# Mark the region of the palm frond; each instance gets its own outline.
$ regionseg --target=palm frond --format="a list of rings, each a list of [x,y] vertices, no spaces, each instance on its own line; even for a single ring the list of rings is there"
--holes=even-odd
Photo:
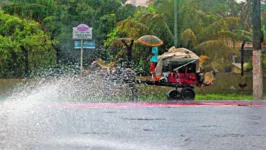
[[[164,31],[168,31],[163,33],[165,34],[163,35],[167,35],[172,41],[174,38],[174,36],[172,32],[167,24],[164,20],[163,16],[158,14],[156,14],[151,18],[149,30],[151,32],[153,32],[160,29],[160,31],[162,30]]]
[[[122,32],[125,31],[127,32],[125,33],[127,33],[129,37],[134,38],[140,37],[139,36],[140,32],[142,34],[147,32],[148,30],[148,29],[147,25],[144,24],[138,21],[133,18],[129,17],[128,19],[121,21],[117,23],[117,27],[118,31]]]
[[[195,49],[199,50],[201,53],[201,55],[205,55],[209,57],[210,59],[210,64],[215,68],[219,70],[223,70],[224,68],[225,67],[231,64],[230,55],[234,50],[229,47],[221,40],[211,40],[202,43],[195,47]]]
[[[150,12],[145,12],[139,16],[138,19],[139,22],[148,23],[149,23],[151,19],[153,16],[154,15]]]
[[[235,24],[241,19],[234,17],[226,17],[228,18],[223,18],[213,23],[207,27],[204,31],[199,37],[199,41],[206,41],[210,38],[208,37],[213,37],[212,35],[218,34],[219,32],[228,31],[229,31],[229,29],[230,25]]]
[[[191,40],[192,41],[192,45],[195,46],[198,44],[197,38],[193,31],[190,29],[186,29],[182,34],[182,40]]]
[[[244,30],[236,30],[235,33],[236,31],[237,35],[241,41],[247,41],[251,42],[252,40],[252,33]]]
[[[50,16],[46,17],[43,21],[43,23],[47,23],[50,22],[55,21],[59,18],[56,16]]]
[[[229,31],[224,31],[217,33],[214,38],[215,39],[230,39],[234,41],[239,40],[239,36],[238,38],[237,34],[234,33]]]

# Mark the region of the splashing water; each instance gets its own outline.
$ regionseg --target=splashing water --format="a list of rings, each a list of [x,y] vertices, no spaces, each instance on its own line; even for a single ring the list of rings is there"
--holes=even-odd
[[[12,90],[12,94],[1,104],[0,119],[1,119],[0,136],[0,149],[15,150],[22,149],[26,149],[30,143],[38,143],[38,138],[43,138],[54,132],[55,120],[61,117],[60,114],[61,109],[51,112],[47,110],[43,112],[44,108],[39,107],[40,105],[63,102],[65,103],[82,102],[88,102],[92,103],[101,102],[117,102],[120,100],[126,99],[128,86],[122,84],[121,80],[112,81],[109,79],[104,79],[96,73],[95,74],[91,74],[84,77],[74,76],[61,77],[39,78],[31,79],[23,81],[21,84],[17,85],[15,89]]]

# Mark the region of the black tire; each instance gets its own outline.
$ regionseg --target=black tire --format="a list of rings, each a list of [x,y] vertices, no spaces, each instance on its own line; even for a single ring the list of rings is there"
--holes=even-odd
[[[194,100],[195,99],[195,95],[196,95],[193,89],[189,88],[185,87],[187,88],[183,88],[181,91],[181,98],[184,100]]]
[[[180,92],[177,90],[172,90],[168,92],[167,97],[168,95],[168,100],[179,100],[181,96]]]

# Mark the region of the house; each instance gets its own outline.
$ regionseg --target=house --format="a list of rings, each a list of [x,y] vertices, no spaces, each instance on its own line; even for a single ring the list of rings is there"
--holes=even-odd
[[[151,0],[129,0],[125,3],[127,4],[131,4],[137,6],[142,6],[147,7],[151,2]]]
[[[243,67],[244,65],[244,72],[246,71],[250,71],[248,69],[248,64],[252,61],[253,49],[253,44],[249,42],[247,42],[244,47],[243,52],[243,56],[244,62]],[[232,65],[231,72],[237,73],[241,73],[241,55],[240,56],[236,55],[234,55],[230,58],[232,58]],[[242,43],[241,41],[237,42],[228,41],[227,45],[231,48],[235,48],[239,49],[240,53],[241,54],[241,49]],[[266,49],[266,45],[264,44],[262,44],[262,49],[264,53]]]
[[[241,63],[232,63],[232,65],[231,72],[236,73],[241,73]],[[244,63],[244,67],[243,65],[244,69],[244,72],[248,71],[248,63]]]

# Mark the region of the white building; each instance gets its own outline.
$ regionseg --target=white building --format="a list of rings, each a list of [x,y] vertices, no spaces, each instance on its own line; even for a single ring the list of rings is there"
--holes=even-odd
[[[129,0],[125,3],[127,4],[131,4],[137,6],[146,6],[144,7],[148,6],[148,4],[152,1],[150,0]]]

